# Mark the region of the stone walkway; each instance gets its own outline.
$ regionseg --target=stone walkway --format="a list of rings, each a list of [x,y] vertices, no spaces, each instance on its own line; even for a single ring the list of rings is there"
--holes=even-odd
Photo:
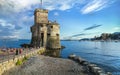
[[[9,71],[6,72],[2,75],[92,75],[90,74],[84,73],[83,71],[83,67],[79,65],[79,64],[73,61],[68,59],[56,58],[45,56],[39,55],[35,55],[37,56],[32,57],[22,65],[20,66],[18,66],[14,68]]]

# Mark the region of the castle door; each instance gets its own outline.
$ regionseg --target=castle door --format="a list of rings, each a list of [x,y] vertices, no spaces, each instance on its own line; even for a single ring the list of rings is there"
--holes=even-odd
[[[43,48],[44,44],[44,33],[41,33],[41,45]]]

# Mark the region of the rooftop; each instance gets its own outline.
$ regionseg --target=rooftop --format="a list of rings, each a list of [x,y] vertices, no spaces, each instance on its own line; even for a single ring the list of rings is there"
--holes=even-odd
[[[44,12],[48,13],[48,10],[46,9],[42,9],[39,8],[35,9],[35,12]]]

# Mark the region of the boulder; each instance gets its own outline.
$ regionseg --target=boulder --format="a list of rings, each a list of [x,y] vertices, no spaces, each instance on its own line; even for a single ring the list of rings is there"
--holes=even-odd
[[[77,56],[74,54],[72,54],[68,56],[68,58],[73,59]]]

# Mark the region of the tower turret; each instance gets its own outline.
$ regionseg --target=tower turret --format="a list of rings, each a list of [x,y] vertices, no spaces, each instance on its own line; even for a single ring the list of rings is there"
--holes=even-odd
[[[59,24],[55,21],[56,22],[51,22],[49,26],[48,27],[47,40],[47,48],[52,49],[60,49],[61,48],[60,39],[60,30],[59,32],[60,28]]]
[[[34,24],[31,28],[32,35],[32,39],[31,44],[35,47],[42,47],[40,46],[46,47],[47,33],[48,17],[48,10],[44,9],[36,9],[34,13]]]
[[[48,23],[48,10],[44,9],[36,9],[34,13],[35,24],[44,23]]]

